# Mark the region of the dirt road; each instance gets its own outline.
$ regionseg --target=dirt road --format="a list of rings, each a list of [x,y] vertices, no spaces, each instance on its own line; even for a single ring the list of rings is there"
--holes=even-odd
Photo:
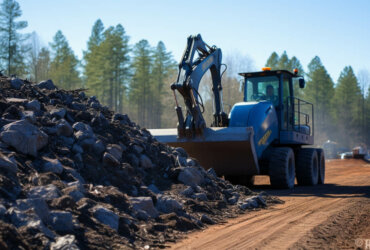
[[[256,185],[253,189],[263,190],[272,195],[280,197],[286,203],[276,205],[270,208],[251,212],[231,220],[224,224],[212,226],[201,232],[192,233],[185,239],[171,246],[175,249],[285,249],[289,248],[296,249],[351,249],[355,248],[370,249],[370,165],[361,160],[332,160],[326,162],[326,184],[313,187],[297,187],[292,191],[269,189],[269,182],[268,177],[260,177],[256,179]]]

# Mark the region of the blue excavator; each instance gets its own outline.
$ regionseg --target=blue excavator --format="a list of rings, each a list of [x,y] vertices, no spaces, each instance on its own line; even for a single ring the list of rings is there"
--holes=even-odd
[[[169,129],[151,129],[150,131],[157,140],[175,147],[183,147],[190,156],[196,158],[205,169],[213,168],[219,176],[223,176],[233,182],[242,184],[251,185],[256,175],[269,175],[271,186],[278,188],[294,188],[296,178],[298,185],[315,185],[324,183],[325,173],[325,157],[322,149],[313,147],[314,139],[314,128],[313,124],[314,112],[313,105],[294,96],[294,84],[298,84],[300,88],[304,88],[305,84],[304,78],[298,75],[298,70],[294,69],[293,73],[286,70],[271,70],[268,66],[257,72],[238,73],[244,78],[243,85],[244,98],[234,105],[228,115],[223,110],[221,77],[222,57],[221,49],[214,46],[210,46],[205,43],[200,35],[188,37],[187,44],[180,63],[177,81],[171,85],[175,99],[178,122],[177,128]],[[208,127],[202,114],[204,107],[199,91],[199,86],[202,78],[209,69],[212,79],[213,105],[214,109],[212,125]],[[178,92],[183,97],[186,108],[184,117],[183,111],[178,102]]]

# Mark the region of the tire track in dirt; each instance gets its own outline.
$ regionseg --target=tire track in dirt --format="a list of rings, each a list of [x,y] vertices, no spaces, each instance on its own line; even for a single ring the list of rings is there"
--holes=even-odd
[[[190,234],[188,238],[171,246],[175,249],[268,249],[307,248],[322,248],[328,245],[332,248],[345,247],[355,247],[354,239],[366,236],[367,224],[361,223],[366,215],[365,211],[370,211],[370,165],[360,160],[333,160],[327,162],[326,184],[314,187],[296,187],[293,191],[281,190],[270,190],[268,184],[268,178],[262,177],[256,180],[257,184],[255,188],[277,196],[286,202],[264,210],[254,211],[231,220],[225,224],[213,226],[203,231]],[[358,228],[366,228],[361,230],[352,229],[342,230],[347,225]],[[337,234],[342,240],[333,240]]]

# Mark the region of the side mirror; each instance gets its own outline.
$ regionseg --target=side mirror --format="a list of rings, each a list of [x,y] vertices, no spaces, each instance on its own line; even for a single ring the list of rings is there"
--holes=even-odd
[[[304,78],[299,78],[299,86],[300,88],[304,88],[305,86],[305,82]]]

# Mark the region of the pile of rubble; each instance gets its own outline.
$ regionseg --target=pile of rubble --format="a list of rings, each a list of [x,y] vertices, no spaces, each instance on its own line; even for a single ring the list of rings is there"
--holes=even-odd
[[[23,248],[75,249],[82,248],[138,248],[163,247],[166,242],[174,241],[190,230],[203,228],[208,224],[214,224],[249,209],[263,207],[274,200],[262,194],[257,194],[242,186],[236,186],[218,177],[212,169],[206,171],[181,148],[173,148],[158,142],[144,129],[131,122],[127,115],[116,114],[100,104],[96,97],[87,97],[83,91],[67,91],[59,89],[49,80],[36,84],[16,78],[0,77],[0,229],[0,245],[1,249],[18,247]]]

